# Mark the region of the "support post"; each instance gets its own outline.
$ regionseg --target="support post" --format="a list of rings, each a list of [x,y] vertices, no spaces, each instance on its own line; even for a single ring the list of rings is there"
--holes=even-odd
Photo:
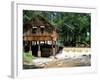
[[[32,56],[32,52],[31,45],[32,47],[32,42],[30,40],[29,45],[29,52]]]
[[[52,46],[53,54],[54,58],[56,54],[55,44],[55,41],[52,41]]]
[[[54,41],[55,49],[55,56],[57,52],[57,48],[56,41]]]
[[[38,57],[41,57],[41,53],[40,46],[40,42],[39,40],[38,49]]]
[[[29,48],[29,51],[31,51],[31,42],[29,40],[28,44]]]

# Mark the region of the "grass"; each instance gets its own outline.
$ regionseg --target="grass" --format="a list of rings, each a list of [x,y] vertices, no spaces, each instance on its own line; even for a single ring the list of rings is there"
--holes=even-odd
[[[26,63],[32,63],[32,60],[37,58],[33,56],[32,57],[32,52],[28,51],[30,52],[24,52],[23,55],[23,62]]]

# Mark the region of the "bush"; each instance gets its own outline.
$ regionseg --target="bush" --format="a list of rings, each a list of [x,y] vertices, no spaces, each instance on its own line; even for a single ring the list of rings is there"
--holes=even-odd
[[[23,62],[30,63],[32,63],[33,58],[32,53],[26,52],[28,53],[23,53]]]

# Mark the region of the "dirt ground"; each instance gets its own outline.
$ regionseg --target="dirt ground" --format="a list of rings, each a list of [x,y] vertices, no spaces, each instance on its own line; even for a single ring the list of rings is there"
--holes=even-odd
[[[41,58],[43,57],[35,59],[34,59],[32,63],[33,64],[25,64],[23,65],[23,69],[33,69],[48,68],[55,68],[70,67],[78,67],[87,66],[91,66],[91,60],[90,49],[85,48],[87,49],[84,48],[84,49],[83,48],[78,50],[79,49],[75,48],[74,50],[74,47],[70,53],[69,51],[68,53],[67,48],[63,48],[65,49],[60,53],[56,55],[56,58],[52,57],[54,56],[47,58]],[[76,51],[77,49],[79,52],[74,52],[72,51]],[[81,52],[80,51],[84,50],[85,50],[85,52]]]
[[[90,66],[90,60],[85,61],[78,59],[65,59],[63,60],[54,60],[53,62],[49,62],[43,67],[46,68],[59,67],[72,67],[85,66]]]
[[[89,57],[85,56],[84,58],[77,58],[73,59],[75,58],[61,59],[54,59],[51,61],[40,63],[42,62],[38,63],[35,63],[31,65],[25,65],[23,66],[25,70],[26,69],[32,69],[45,68],[55,68],[68,67],[76,67],[87,66],[91,66],[91,59]]]

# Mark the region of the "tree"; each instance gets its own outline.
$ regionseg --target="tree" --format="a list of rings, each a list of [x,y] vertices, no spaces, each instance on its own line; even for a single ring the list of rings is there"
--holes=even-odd
[[[24,10],[23,13],[23,22],[25,23],[30,20],[33,19],[31,18],[37,15],[39,15],[43,17],[53,25],[59,30],[58,35],[59,33],[59,39],[57,39],[63,42],[63,43],[68,42],[70,43],[73,42],[76,44],[79,42],[81,43],[85,43],[90,45],[91,37],[91,14],[89,13],[78,13],[66,12],[62,12],[46,11],[36,11],[28,10]],[[74,46],[75,48],[75,45]]]

